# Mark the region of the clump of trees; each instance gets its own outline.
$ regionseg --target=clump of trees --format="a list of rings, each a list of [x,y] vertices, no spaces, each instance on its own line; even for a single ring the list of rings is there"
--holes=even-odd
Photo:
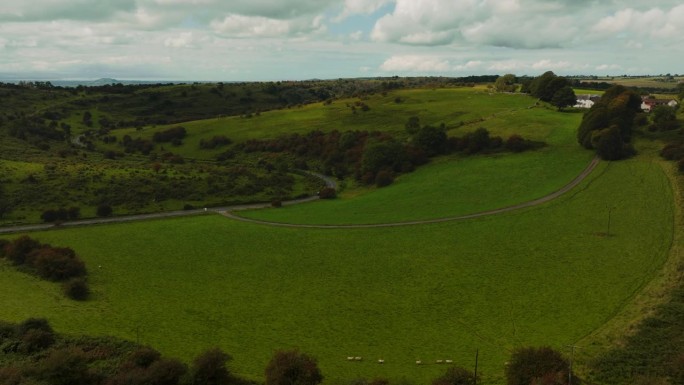
[[[622,86],[614,86],[606,91],[602,97],[590,110],[586,112],[579,127],[577,136],[579,144],[588,149],[595,149],[597,154],[604,160],[617,160],[627,158],[635,154],[635,150],[630,143],[632,132],[638,120],[637,116],[641,113],[641,98],[633,91],[629,90]]]
[[[62,221],[79,219],[80,215],[80,207],[73,207],[65,208],[61,208],[45,210],[41,215],[42,220],[47,223]]]
[[[649,131],[670,131],[675,130],[679,128],[679,123],[677,120],[676,114],[677,110],[675,108],[664,105],[660,105],[655,107],[654,107],[650,114],[652,123],[649,127]]]
[[[326,174],[335,176],[342,179],[351,176],[361,183],[381,187],[391,184],[397,175],[413,171],[416,167],[427,163],[430,157],[462,151],[467,154],[501,151],[505,150],[519,152],[543,146],[543,143],[524,139],[517,135],[506,141],[499,137],[491,137],[486,129],[481,128],[460,138],[448,138],[445,126],[421,126],[418,117],[411,117],[405,127],[410,136],[409,141],[399,140],[386,133],[361,131],[338,132],[334,131],[327,133],[320,131],[313,131],[304,135],[294,134],[271,140],[251,140],[237,145],[236,149],[248,152],[271,152],[276,153],[287,152],[302,161],[298,163],[306,164],[306,160],[321,162],[322,171]]]
[[[529,94],[553,105],[558,108],[559,111],[566,107],[575,105],[577,99],[570,81],[564,77],[558,76],[550,70],[540,76],[532,79],[527,79],[523,83],[521,91]]]
[[[498,92],[515,92],[517,88],[517,77],[512,74],[506,74],[497,78],[494,84],[494,89]]]
[[[206,140],[201,138],[199,145],[201,149],[212,149],[232,144],[232,140],[222,135],[217,135],[219,136],[214,136],[210,139]]]
[[[163,131],[155,132],[153,136],[152,140],[157,143],[170,142],[175,145],[179,145],[182,144],[182,140],[186,137],[187,133],[186,129],[181,126],[176,126]]]
[[[27,236],[22,236],[12,241],[3,241],[0,245],[0,257],[9,260],[13,265],[49,281],[64,282],[64,293],[72,299],[85,300],[89,294],[89,290],[85,281],[86,271],[85,263],[81,260],[71,248],[54,247],[48,244],[43,244],[38,241]]]

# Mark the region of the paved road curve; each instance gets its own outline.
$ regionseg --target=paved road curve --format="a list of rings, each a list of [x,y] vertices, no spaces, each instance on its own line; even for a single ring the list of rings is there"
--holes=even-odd
[[[595,168],[600,160],[595,157],[585,170],[571,182],[556,192],[535,200],[507,207],[461,216],[424,220],[392,223],[345,225],[319,225],[293,224],[263,221],[241,217],[232,213],[238,211],[271,207],[271,203],[262,203],[239,205],[206,209],[185,210],[105,218],[99,218],[65,222],[59,225],[51,224],[41,224],[6,227],[0,227],[0,234],[20,233],[53,229],[97,225],[102,224],[121,223],[145,220],[200,215],[208,213],[219,213],[229,218],[240,221],[272,226],[299,228],[337,229],[372,228],[394,227],[455,221],[499,214],[543,204],[559,197],[581,183]],[[307,171],[306,173],[322,179],[327,187],[337,188],[336,182],[331,178],[324,175]],[[284,206],[300,204],[319,200],[318,195],[305,198],[283,202]]]

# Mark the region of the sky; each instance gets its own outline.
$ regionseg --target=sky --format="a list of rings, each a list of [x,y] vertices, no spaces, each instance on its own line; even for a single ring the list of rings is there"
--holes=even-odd
[[[684,74],[684,4],[679,0],[638,1],[634,0],[1,0],[0,5],[0,79],[77,80],[108,78],[131,80],[258,81],[322,79],[381,76],[458,76],[493,74],[537,75],[549,70],[561,75]]]

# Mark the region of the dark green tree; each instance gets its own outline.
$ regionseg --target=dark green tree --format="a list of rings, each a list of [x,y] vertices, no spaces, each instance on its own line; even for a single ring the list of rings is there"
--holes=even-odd
[[[498,77],[494,85],[494,89],[498,92],[515,92],[517,88],[516,81],[517,79],[515,75],[511,74],[505,74],[505,75]]]
[[[654,129],[663,131],[672,130],[678,128],[678,124],[676,116],[676,111],[674,108],[664,105],[659,105],[654,108],[651,112],[653,124]]]
[[[558,108],[559,111],[566,107],[575,105],[577,101],[577,98],[573,89],[569,86],[565,86],[555,92],[551,100],[551,104]]]
[[[439,127],[429,126],[425,126],[418,131],[414,137],[414,143],[422,149],[428,157],[434,156],[446,152],[448,143],[448,139],[445,130]]]
[[[587,149],[596,149],[600,144],[602,148],[598,156],[608,156],[612,160],[623,159],[634,154],[633,148],[629,145],[632,131],[636,121],[635,117],[641,112],[641,98],[635,93],[621,86],[613,86],[606,91],[602,97],[584,116],[578,130],[578,142]]]
[[[408,120],[405,125],[406,132],[412,135],[416,134],[420,128],[420,122],[419,117],[415,116],[411,116]]]

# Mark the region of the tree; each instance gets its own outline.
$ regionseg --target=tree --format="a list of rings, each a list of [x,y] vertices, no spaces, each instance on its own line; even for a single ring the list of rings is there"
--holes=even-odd
[[[265,369],[266,385],[316,385],[322,382],[323,377],[317,365],[317,361],[313,358],[296,350],[290,350],[286,351],[277,351],[272,358]]]
[[[664,105],[659,105],[654,108],[651,113],[653,122],[654,129],[664,131],[677,129],[678,125],[676,115],[676,111],[674,108]]]
[[[515,92],[517,88],[516,81],[516,76],[512,74],[506,74],[501,76],[495,81],[494,88],[497,92]]]
[[[9,198],[5,192],[5,188],[0,181],[0,218],[1,220],[4,216],[12,211],[12,206]]]
[[[587,149],[596,149],[599,156],[608,156],[604,159],[618,160],[633,155],[634,151],[628,144],[631,138],[631,134],[636,121],[635,116],[641,112],[641,99],[636,93],[621,86],[613,86],[607,90],[598,102],[584,115],[578,130],[578,142]],[[597,151],[600,144],[601,150]]]
[[[425,126],[418,131],[414,137],[414,141],[416,145],[423,149],[427,156],[429,157],[446,152],[448,141],[447,135],[444,129],[432,126]]]
[[[554,94],[551,100],[551,104],[558,108],[559,112],[565,107],[572,106],[576,104],[577,98],[573,89],[569,86],[565,86],[554,93]]]
[[[512,354],[511,358],[506,368],[507,385],[525,385],[542,384],[567,385],[569,366],[567,362],[560,353],[548,347],[529,347],[516,349]],[[573,385],[579,382],[573,380]],[[561,382],[554,382],[557,380]]]
[[[413,117],[410,117],[405,125],[405,128],[407,132],[411,135],[413,135],[417,133],[420,128],[420,122],[419,117],[415,116],[411,116]]]
[[[106,204],[102,204],[97,207],[96,213],[98,217],[108,217],[112,215],[113,211],[112,207]]]
[[[214,348],[206,351],[195,358],[192,368],[193,384],[198,385],[223,385],[232,383],[234,379],[227,367],[227,363],[233,358],[218,348]]]
[[[445,374],[433,380],[432,385],[471,385],[475,384],[475,378],[473,372],[462,367],[452,366],[446,370]]]

